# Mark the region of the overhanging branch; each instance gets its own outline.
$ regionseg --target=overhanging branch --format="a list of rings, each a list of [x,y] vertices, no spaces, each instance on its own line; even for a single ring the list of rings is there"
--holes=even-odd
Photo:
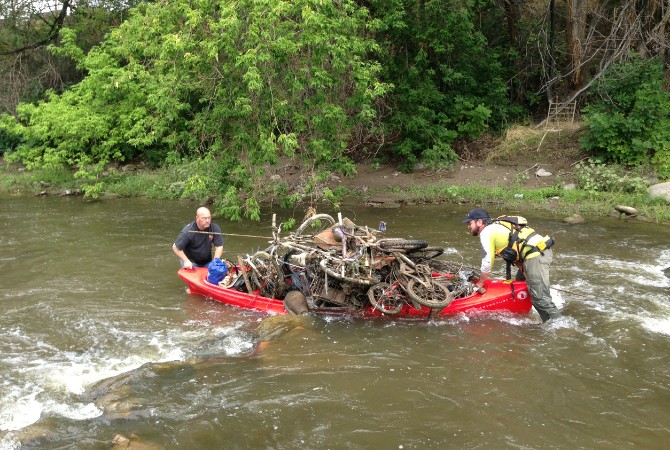
[[[19,54],[27,51],[36,49],[46,45],[54,41],[58,36],[60,30],[63,26],[67,14],[67,10],[72,7],[70,0],[64,0],[62,3],[62,7],[58,15],[53,22],[46,37],[36,42],[14,49],[8,51],[0,52],[0,56],[6,56]]]

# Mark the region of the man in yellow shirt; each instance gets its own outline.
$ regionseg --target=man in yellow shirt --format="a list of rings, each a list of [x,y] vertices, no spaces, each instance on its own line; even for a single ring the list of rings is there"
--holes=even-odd
[[[550,291],[549,270],[553,257],[553,251],[550,247],[553,242],[552,238],[539,235],[529,228],[518,234],[519,240],[517,240],[511,257],[506,255],[506,251],[510,250],[510,235],[514,230],[511,224],[491,219],[487,211],[479,207],[470,211],[467,217],[463,222],[467,224],[469,232],[474,236],[479,236],[482,248],[481,276],[477,287],[483,287],[486,280],[490,278],[495,256],[507,256],[506,260],[515,264],[519,269],[517,279],[526,280],[533,305],[538,312],[543,322],[560,317],[560,312],[553,302]]]

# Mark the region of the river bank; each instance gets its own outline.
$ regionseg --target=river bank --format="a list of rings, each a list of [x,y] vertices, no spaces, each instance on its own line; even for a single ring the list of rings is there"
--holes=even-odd
[[[580,215],[587,219],[608,216],[622,219],[662,223],[670,223],[670,209],[667,202],[644,193],[608,192],[590,192],[576,187],[573,167],[565,160],[558,161],[540,160],[530,163],[523,160],[510,161],[505,164],[493,163],[483,160],[474,160],[461,163],[448,170],[419,170],[415,173],[405,174],[390,166],[374,167],[363,165],[355,178],[336,181],[354,193],[344,199],[345,203],[353,204],[362,203],[370,207],[395,208],[410,205],[433,204],[450,204],[469,205],[520,214],[531,211],[544,212],[564,217],[568,220]],[[636,209],[636,213],[631,216],[620,211],[622,205]]]
[[[573,149],[554,152],[549,148],[542,151],[528,152],[520,155],[506,154],[502,159],[476,155],[447,169],[418,167],[411,173],[402,172],[397,165],[372,161],[358,163],[355,176],[333,176],[323,186],[340,193],[337,202],[343,206],[364,206],[382,208],[397,208],[408,205],[435,204],[453,204],[478,206],[520,214],[530,211],[545,211],[554,215],[591,217],[616,216],[626,220],[640,220],[659,223],[670,223],[670,210],[666,201],[641,193],[586,191],[576,184],[578,163],[585,158]],[[126,164],[114,169],[104,179],[104,189],[95,201],[108,201],[122,197],[175,198],[183,197],[183,181],[173,175],[187,170],[149,170],[141,164]],[[71,171],[64,169],[29,171],[16,164],[9,164],[0,159],[0,195],[61,196],[82,196],[81,180],[76,180]],[[297,192],[304,177],[295,164],[275,165],[268,172],[268,182],[284,183]],[[618,204],[636,208],[638,214],[629,216],[614,210]],[[216,194],[205,198],[190,198],[195,203],[212,203],[216,198]],[[306,205],[313,206],[314,202],[303,200]]]

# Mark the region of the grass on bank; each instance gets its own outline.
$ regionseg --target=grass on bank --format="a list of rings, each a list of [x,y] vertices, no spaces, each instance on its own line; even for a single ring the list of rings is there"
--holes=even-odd
[[[590,192],[578,189],[568,190],[558,187],[547,187],[536,189],[500,187],[466,186],[456,186],[445,184],[406,189],[395,189],[394,193],[404,202],[413,204],[434,203],[468,204],[486,206],[491,205],[497,208],[516,212],[529,211],[546,211],[556,215],[568,216],[574,214],[579,214],[590,217],[601,217],[610,215],[616,205],[627,205],[636,208],[643,217],[652,222],[670,223],[670,208],[667,202],[660,198],[653,198],[646,194],[617,192]]]
[[[608,192],[597,192],[580,189],[567,190],[560,186],[545,187],[538,189],[526,189],[522,184],[512,187],[454,186],[443,182],[430,186],[407,188],[389,188],[403,202],[411,204],[433,203],[487,205],[511,211],[545,211],[561,215],[581,214],[594,217],[610,215],[615,205],[622,204],[634,207],[649,221],[661,223],[670,223],[670,208],[665,200],[651,197],[644,193]],[[183,176],[184,169],[174,168],[153,171],[139,170],[130,172],[112,171],[103,180],[101,196],[114,195],[125,197],[143,197],[161,199],[191,198],[198,203],[205,200],[184,195]],[[36,195],[43,191],[50,195],[58,195],[66,190],[75,190],[83,184],[67,169],[20,171],[10,166],[0,165],[0,195]],[[359,192],[341,191],[345,195],[354,195],[361,203],[381,191]]]
[[[112,171],[100,180],[102,184],[101,196],[113,194],[122,197],[137,197],[178,199],[181,194],[181,189],[176,188],[175,184],[179,182],[179,177],[174,171],[161,169],[156,171],[140,170],[125,173],[117,170]],[[67,190],[80,189],[84,183],[74,175],[73,171],[64,168],[28,170],[20,171],[11,167],[0,165],[0,173],[2,177],[0,184],[0,193],[18,195],[35,195],[42,192],[52,195],[58,195]]]

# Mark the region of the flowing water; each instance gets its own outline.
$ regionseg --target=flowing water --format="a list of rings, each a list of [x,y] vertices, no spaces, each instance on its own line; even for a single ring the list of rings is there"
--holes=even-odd
[[[315,318],[285,327],[286,332],[258,346],[257,328],[267,323],[263,314],[225,306],[199,296],[186,294],[170,247],[181,227],[194,218],[194,204],[138,199],[91,203],[69,198],[4,198],[0,200],[0,312],[0,448],[112,449],[115,435],[135,436],[156,448],[334,448],[664,448],[670,440],[670,282],[663,271],[670,266],[670,231],[668,226],[607,219],[570,227],[556,217],[527,217],[539,231],[553,234],[558,242],[552,273],[553,296],[566,317],[543,325],[534,311],[527,316],[493,315],[426,321]],[[467,208],[431,206],[390,210],[357,208],[343,213],[357,223],[375,226],[384,219],[388,236],[422,239],[448,248],[448,259],[478,265],[479,245],[461,222]],[[230,259],[265,247],[270,233],[268,216],[260,223],[234,223],[218,220],[227,235],[224,254]],[[279,220],[286,220],[291,212],[279,211]]]

